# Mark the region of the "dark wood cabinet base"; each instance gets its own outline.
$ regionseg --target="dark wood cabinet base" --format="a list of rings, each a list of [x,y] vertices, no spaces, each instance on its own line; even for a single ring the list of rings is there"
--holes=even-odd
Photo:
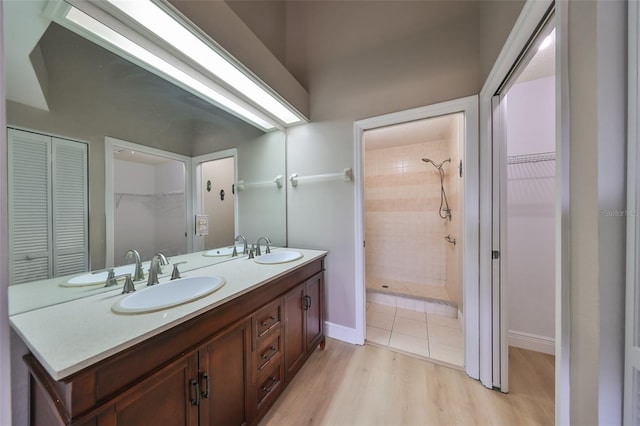
[[[104,426],[127,425],[250,425],[258,423],[316,347],[324,348],[324,257],[321,257],[218,307],[93,365],[61,381],[53,380],[33,355],[24,356],[31,375],[31,424],[35,426],[46,425],[87,425]]]

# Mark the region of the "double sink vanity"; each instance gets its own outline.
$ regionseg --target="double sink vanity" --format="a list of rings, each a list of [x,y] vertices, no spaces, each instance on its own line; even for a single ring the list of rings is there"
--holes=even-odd
[[[257,424],[316,347],[324,347],[324,251],[279,248],[254,259],[242,256],[211,264],[214,253],[198,252],[171,258],[171,262],[186,261],[191,263],[179,279],[170,281],[171,268],[166,268],[157,285],[147,287],[146,280],[135,283],[136,292],[122,295],[122,284],[105,291],[12,315],[10,324],[31,351],[25,358],[30,374],[30,404],[31,424],[116,425],[230,425]],[[55,285],[57,291],[41,292],[44,297],[66,291],[91,291],[95,286],[70,284],[69,276]],[[96,279],[86,274],[79,281]],[[46,286],[35,282],[27,285]]]

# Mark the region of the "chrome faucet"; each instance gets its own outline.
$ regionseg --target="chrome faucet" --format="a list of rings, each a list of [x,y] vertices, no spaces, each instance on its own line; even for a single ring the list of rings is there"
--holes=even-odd
[[[245,255],[248,254],[248,249],[246,237],[243,236],[243,235],[239,235],[235,237],[234,242],[236,242],[240,239],[242,240],[243,244],[243,253],[241,254]],[[234,245],[234,254],[235,252],[237,257],[237,252]],[[233,253],[232,256],[233,258]]]
[[[147,284],[147,286],[151,286],[159,283],[158,275],[162,273],[161,266],[163,264],[165,265],[169,263],[166,258],[163,254],[159,253],[153,256],[151,262],[149,270],[149,274]]]
[[[159,275],[163,273],[161,265],[162,266],[170,264],[169,263],[169,262],[165,255],[161,253],[157,253],[153,256],[156,257],[156,255],[159,259],[159,261],[157,264],[157,272]]]
[[[142,264],[139,253],[135,249],[130,249],[125,253],[124,257],[128,260],[132,254],[134,257],[136,266],[135,268],[135,272],[133,276],[133,281],[143,280],[145,278],[143,269]]]
[[[269,238],[265,236],[259,238],[256,243],[256,251],[255,256],[260,256],[261,254],[260,241],[264,240],[266,245],[265,255],[270,253],[270,246],[271,242]]]

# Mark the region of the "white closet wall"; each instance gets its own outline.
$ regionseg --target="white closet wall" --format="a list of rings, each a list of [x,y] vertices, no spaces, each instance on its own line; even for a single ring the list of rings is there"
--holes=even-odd
[[[554,353],[555,331],[555,160],[555,84],[553,76],[515,84],[507,93],[507,147],[509,162],[507,169],[508,174],[507,189],[507,272],[509,315],[509,344],[543,352]]]

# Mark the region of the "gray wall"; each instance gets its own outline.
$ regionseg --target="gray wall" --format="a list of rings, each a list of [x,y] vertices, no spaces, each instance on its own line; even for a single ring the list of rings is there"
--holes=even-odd
[[[352,167],[354,159],[353,122],[360,119],[476,94],[480,91],[480,45],[479,2],[292,2],[287,4],[287,66],[310,92],[312,123],[288,129],[288,172],[302,175],[340,171],[345,167]],[[289,245],[329,249],[327,264],[327,318],[329,322],[350,328],[355,327],[354,185],[337,182],[298,188],[289,192],[288,211]],[[497,53],[504,40],[497,37],[487,43]],[[498,22],[506,37],[513,21]]]
[[[622,1],[603,2],[570,2],[560,10],[564,19],[559,37],[567,37],[569,56],[562,65],[569,73],[567,108],[562,110],[561,122],[568,126],[569,138],[563,141],[570,149],[570,204],[569,220],[571,249],[569,261],[571,275],[569,282],[563,283],[569,294],[570,336],[562,336],[570,341],[570,364],[563,367],[570,370],[570,424],[622,424],[622,400],[624,345],[625,255],[626,228],[624,216],[608,216],[605,211],[624,211],[626,207],[625,179],[627,95],[627,3]]]

